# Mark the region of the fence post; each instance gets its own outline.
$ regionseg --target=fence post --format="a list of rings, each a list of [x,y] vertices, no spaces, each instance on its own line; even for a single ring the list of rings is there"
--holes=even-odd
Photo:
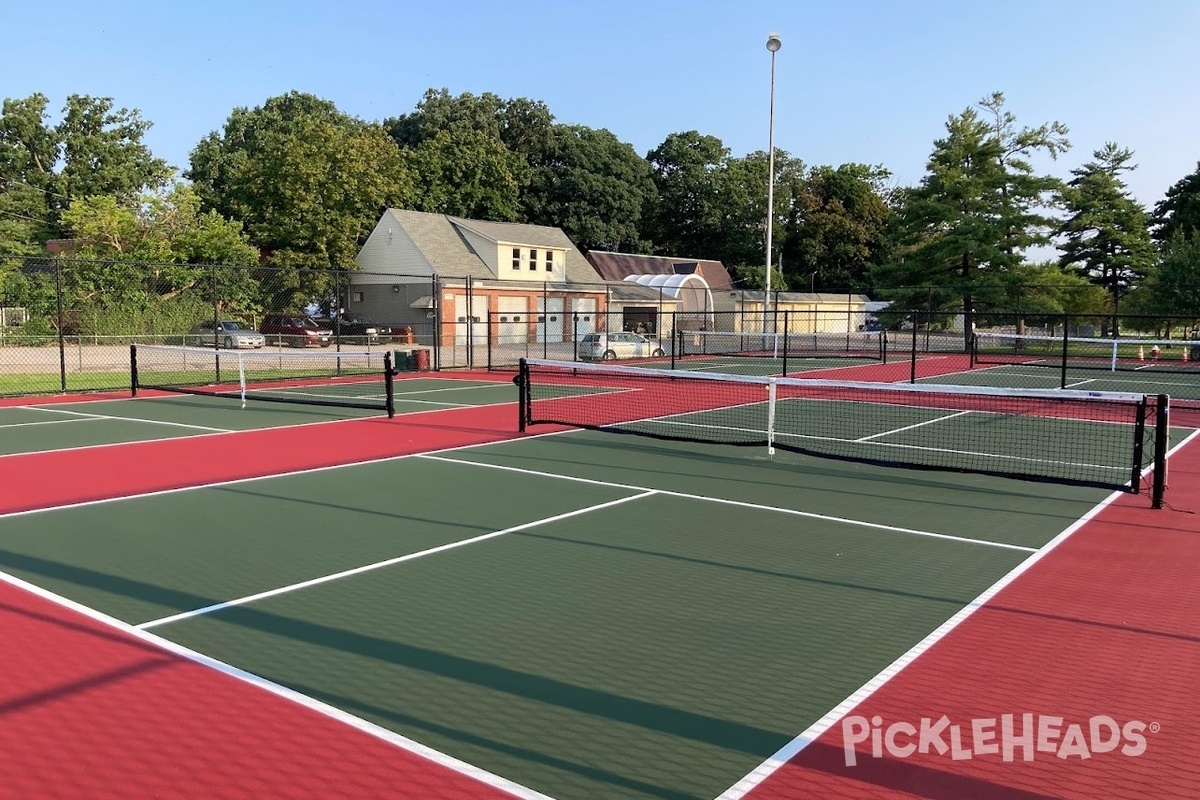
[[[573,304],[572,311],[572,347],[573,361],[578,361],[578,314]]]
[[[438,276],[435,272],[431,277],[432,332],[433,346],[433,367],[435,371],[440,371],[441,341],[442,336],[441,323],[441,308],[442,302],[440,285]]]

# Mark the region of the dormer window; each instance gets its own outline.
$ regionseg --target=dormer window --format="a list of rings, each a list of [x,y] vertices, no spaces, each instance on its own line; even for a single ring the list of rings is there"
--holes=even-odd
[[[512,269],[519,270],[521,266],[521,252],[520,248],[512,248]]]
[[[536,271],[537,267],[538,255],[538,250],[534,249],[530,249],[529,266],[530,271]]]
[[[553,260],[553,251],[546,251],[545,256],[545,272],[553,272],[554,265]]]

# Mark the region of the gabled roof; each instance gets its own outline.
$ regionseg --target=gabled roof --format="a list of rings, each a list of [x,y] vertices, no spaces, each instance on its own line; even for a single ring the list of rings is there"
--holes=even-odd
[[[593,250],[587,254],[587,259],[605,280],[620,281],[631,275],[700,273],[713,291],[728,291],[732,284],[728,271],[720,261],[699,259],[619,253]]]
[[[566,251],[565,275],[569,283],[596,283],[601,279],[561,229],[545,226],[464,219],[447,215],[398,209],[389,209],[384,213],[403,229],[436,273],[446,278],[467,277],[493,280],[499,278],[472,247],[465,233],[470,232],[496,243],[561,249]]]

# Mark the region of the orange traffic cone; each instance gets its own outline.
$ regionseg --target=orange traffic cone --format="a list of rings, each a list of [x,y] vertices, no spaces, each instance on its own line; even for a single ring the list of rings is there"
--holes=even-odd
[[[1139,346],[1138,357],[1138,361],[1145,361],[1144,346]]]

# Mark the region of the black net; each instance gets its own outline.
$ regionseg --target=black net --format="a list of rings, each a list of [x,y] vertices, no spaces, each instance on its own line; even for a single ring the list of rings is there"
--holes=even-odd
[[[810,455],[890,466],[975,473],[1139,491],[1144,469],[1165,459],[1165,441],[1155,435],[1156,426],[1165,426],[1167,398],[1139,394],[829,381],[654,370],[634,367],[528,360],[519,377],[523,390],[523,424],[549,423],[676,440],[782,449]],[[562,397],[566,386],[576,387],[580,395]]]
[[[1200,340],[1190,339],[1181,340],[1128,338],[1088,338],[1018,334],[978,333],[974,338],[973,356],[977,365],[1007,365],[1112,371],[1166,372],[1200,374]]]
[[[220,397],[387,411],[390,416],[393,403],[391,355],[383,352],[356,352],[325,350],[317,352],[268,349],[248,351],[143,344],[131,346],[131,383],[135,392],[141,388]]]

